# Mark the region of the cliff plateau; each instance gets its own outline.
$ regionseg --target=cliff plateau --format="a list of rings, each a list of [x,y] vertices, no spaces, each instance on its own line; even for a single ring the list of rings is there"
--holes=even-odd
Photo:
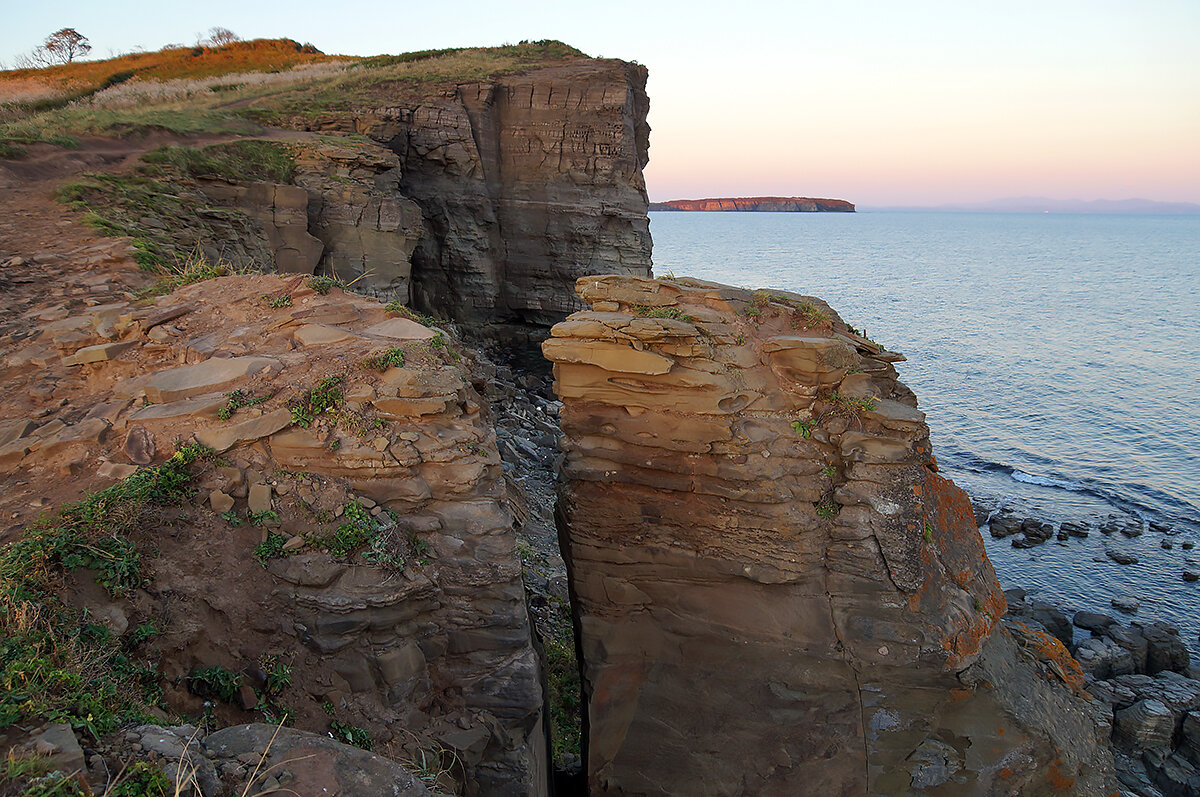
[[[555,326],[542,351],[554,364],[566,448],[558,513],[562,546],[571,577],[587,715],[586,769],[592,794],[1105,794],[1113,792],[1112,759],[1077,665],[1056,639],[1002,619],[1006,606],[964,492],[938,475],[923,415],[891,364],[903,358],[854,333],[821,300],[777,291],[755,293],[700,281],[591,277],[578,280],[577,291],[593,307]]]

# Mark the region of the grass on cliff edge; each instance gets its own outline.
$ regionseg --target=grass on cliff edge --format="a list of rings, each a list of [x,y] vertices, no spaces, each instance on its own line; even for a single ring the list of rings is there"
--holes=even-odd
[[[143,269],[161,274],[164,279],[152,292],[157,295],[220,273],[204,276],[202,264],[218,263],[210,268],[225,273],[244,271],[260,264],[238,260],[227,250],[230,242],[255,239],[257,228],[242,211],[231,208],[210,208],[207,197],[195,186],[195,177],[291,183],[296,167],[290,148],[274,141],[242,140],[200,148],[163,146],[144,155],[143,164],[126,174],[88,174],[79,181],[63,184],[55,192],[56,199],[84,213],[84,221],[105,236],[130,238],[136,251],[135,259]]]
[[[263,46],[261,52],[232,45],[222,48],[167,48],[160,52],[37,70],[0,71],[0,141],[14,145],[42,142],[70,145],[78,135],[126,136],[161,130],[184,134],[254,133],[258,123],[301,126],[324,114],[346,112],[384,100],[425,85],[470,82],[526,71],[543,63],[586,57],[583,53],[558,41],[547,40],[495,47],[435,50],[363,59],[331,58],[285,39],[238,43]],[[285,58],[288,48],[301,48],[294,58]],[[0,158],[21,155],[15,148]]]
[[[149,710],[158,700],[157,672],[139,660],[135,650],[147,635],[133,632],[119,643],[84,611],[65,604],[59,596],[65,573],[84,567],[95,572],[97,582],[116,598],[142,586],[145,578],[140,555],[127,536],[155,507],[178,504],[190,495],[190,465],[212,453],[200,445],[184,446],[162,465],[143,468],[119,483],[63,508],[56,519],[44,520],[28,530],[27,536],[0,549],[0,730],[18,723],[64,722],[97,738],[129,720],[150,721]]]

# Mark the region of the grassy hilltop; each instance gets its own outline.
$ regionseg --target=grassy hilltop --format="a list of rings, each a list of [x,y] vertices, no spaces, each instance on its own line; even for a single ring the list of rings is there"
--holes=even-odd
[[[299,126],[328,114],[349,111],[422,84],[468,82],[523,71],[535,65],[587,57],[564,43],[549,40],[488,48],[453,48],[365,58],[327,55],[313,47],[287,39],[262,39],[212,47],[168,47],[154,53],[137,53],[100,61],[84,61],[40,69],[0,71],[0,157],[21,157],[23,144],[43,142],[72,146],[80,135],[127,136],[160,130],[184,134],[252,133],[258,125]]]

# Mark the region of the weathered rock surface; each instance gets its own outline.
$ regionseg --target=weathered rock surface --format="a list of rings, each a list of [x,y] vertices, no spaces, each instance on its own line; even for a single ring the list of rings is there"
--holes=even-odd
[[[739,197],[737,198],[712,198],[692,200],[673,200],[650,204],[649,211],[709,211],[738,212],[854,212],[855,206],[846,200],[802,197]]]
[[[1006,604],[987,559],[967,495],[937,474],[924,419],[890,363],[901,358],[852,333],[821,300],[778,292],[750,292],[697,281],[599,277],[579,279],[578,292],[595,307],[556,326],[543,350],[554,363],[566,452],[559,508],[560,533],[577,615],[588,721],[586,767],[592,794],[908,794],[935,788],[939,794],[1106,794],[1115,791],[1111,755],[1103,745],[1078,666],[1055,638],[1021,622],[999,623]]]
[[[78,362],[67,346],[42,368],[4,365],[0,375],[13,398],[0,408],[6,467],[0,473],[0,512],[12,540],[44,510],[108,485],[138,464],[163,462],[179,442],[200,441],[221,452],[220,460],[197,466],[195,501],[138,526],[133,542],[153,555],[153,578],[142,591],[101,608],[122,620],[115,635],[154,619],[160,631],[151,643],[170,707],[195,715],[205,710],[201,698],[189,692],[188,673],[216,665],[252,680],[266,655],[289,664],[293,686],[282,697],[300,728],[322,733],[333,719],[365,728],[379,744],[416,756],[444,750],[466,795],[542,795],[548,782],[539,664],[532,641],[507,495],[493,429],[472,382],[470,367],[445,332],[434,346],[432,330],[387,311],[381,302],[334,289],[321,296],[301,275],[228,276],[182,288],[147,309],[127,299],[93,307],[75,304],[65,320],[28,323],[19,340],[67,330],[79,332],[78,343],[116,322],[112,332],[125,346],[118,358]],[[242,706],[215,703],[219,721],[252,720],[256,693],[244,682]],[[389,348],[402,351],[404,365],[379,372],[363,362]],[[353,516],[355,539],[341,550],[330,542]],[[291,304],[273,308],[263,297],[285,295]],[[151,336],[172,315],[170,336]],[[334,331],[314,345],[313,327]],[[89,606],[86,583],[74,599]]]
[[[425,93],[401,92],[385,106],[327,124],[331,127],[348,127],[385,144],[400,157],[400,192],[418,203],[424,216],[425,234],[412,256],[414,305],[467,321],[513,320],[549,325],[581,306],[570,288],[576,276],[598,273],[650,274],[651,259],[647,200],[642,170],[648,159],[646,68],[617,60],[577,59],[480,83],[441,86]]]

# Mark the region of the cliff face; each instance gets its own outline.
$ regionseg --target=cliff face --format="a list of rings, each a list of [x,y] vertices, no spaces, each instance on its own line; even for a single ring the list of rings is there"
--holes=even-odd
[[[542,350],[554,364],[567,448],[559,507],[560,534],[575,601],[588,723],[587,778],[594,794],[688,793],[727,794],[858,794],[1107,793],[1112,763],[1100,749],[1076,662],[1050,637],[1000,623],[1006,607],[963,492],[937,474],[923,415],[890,363],[901,358],[852,333],[822,301],[792,294],[749,292],[706,283],[602,277],[579,279],[578,291],[593,307],[556,326]]]
[[[411,259],[414,304],[467,321],[515,321],[549,325],[581,306],[569,287],[577,276],[601,272],[648,276],[651,262],[645,186],[641,171],[648,159],[646,69],[617,60],[581,60],[485,82],[443,87],[423,96],[398,95],[389,105],[355,115],[353,128],[385,144],[400,156],[400,192],[420,204],[426,231]]]
[[[654,211],[714,211],[737,212],[855,212],[855,206],[846,200],[799,197],[742,197],[740,198],[715,198],[692,200],[675,200],[659,203],[651,203],[648,209]]]

